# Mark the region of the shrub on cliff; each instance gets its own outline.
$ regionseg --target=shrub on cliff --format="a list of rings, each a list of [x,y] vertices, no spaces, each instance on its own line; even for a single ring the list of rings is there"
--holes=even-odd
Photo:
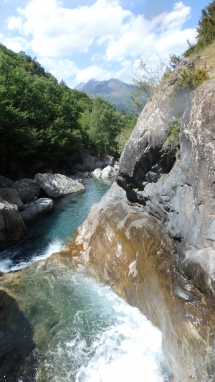
[[[176,83],[175,87],[175,91],[176,93],[183,92],[188,92],[193,90],[199,86],[208,79],[208,71],[204,68],[199,68],[189,71],[184,70],[181,74],[181,79]]]

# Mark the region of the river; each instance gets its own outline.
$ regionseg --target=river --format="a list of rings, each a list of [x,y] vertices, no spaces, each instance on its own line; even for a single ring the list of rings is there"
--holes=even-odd
[[[149,382],[169,382],[171,379],[161,348],[162,337],[160,331],[154,327],[137,309],[129,306],[112,291],[110,287],[99,283],[89,276],[85,269],[72,270],[51,268],[47,269],[41,268],[41,262],[32,267],[28,267],[22,277],[21,284],[11,287],[11,296],[16,296],[16,300],[19,307],[16,320],[16,311],[13,316],[12,336],[10,330],[6,330],[3,338],[5,344],[15,341],[14,348],[21,347],[18,351],[22,355],[21,366],[16,373],[19,382]],[[45,259],[53,252],[61,249],[66,241],[76,229],[86,218],[93,203],[98,202],[102,196],[111,185],[111,181],[88,180],[86,184],[86,192],[75,196],[69,196],[59,199],[56,203],[54,212],[47,215],[29,226],[29,235],[15,247],[1,253],[0,262],[0,270],[7,272],[25,267],[39,259]],[[5,367],[0,374],[0,381],[14,381],[10,368]],[[23,345],[23,330],[25,335],[27,345]],[[20,320],[20,309],[22,316]]]

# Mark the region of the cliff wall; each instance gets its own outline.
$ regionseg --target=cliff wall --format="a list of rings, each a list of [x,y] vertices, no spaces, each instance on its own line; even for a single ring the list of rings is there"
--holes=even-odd
[[[78,230],[75,242],[69,250],[73,252],[76,262],[84,262],[94,276],[108,283],[130,304],[136,306],[156,325],[160,327],[163,333],[163,345],[166,356],[174,375],[174,381],[180,382],[195,381],[215,381],[214,357],[215,353],[215,307],[214,303],[215,283],[215,157],[215,80],[208,81],[183,99],[175,98],[175,85],[184,67],[189,70],[194,64],[186,59],[179,67],[164,88],[155,94],[143,111],[121,157],[117,182],[99,204],[93,207],[87,220]],[[172,143],[170,138],[173,125],[179,121],[178,109],[185,108],[180,119],[179,152],[177,143]]]

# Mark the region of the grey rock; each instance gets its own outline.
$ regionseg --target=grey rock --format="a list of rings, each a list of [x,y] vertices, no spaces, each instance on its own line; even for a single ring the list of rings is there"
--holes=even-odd
[[[18,193],[23,203],[27,203],[32,201],[38,198],[40,191],[40,187],[38,183],[31,179],[25,178],[18,181],[14,182],[12,186],[11,187],[15,189]]]
[[[95,169],[95,170],[91,172],[91,176],[94,178],[98,178],[97,179],[101,178],[102,172],[103,171],[99,168]]]
[[[54,175],[49,173],[43,174],[38,173],[35,177],[35,180],[45,192],[49,197],[57,197],[73,193],[75,193],[86,190],[84,189],[86,188],[82,184],[77,181],[60,174],[54,174]]]
[[[1,175],[0,176],[0,188],[4,188],[6,187],[8,188],[12,186],[13,182],[9,179]]]
[[[48,212],[53,210],[54,206],[54,203],[52,199],[46,198],[41,198],[37,200],[26,205],[24,211],[21,212],[21,215],[24,221],[28,221],[32,220],[41,215]]]
[[[20,212],[21,211],[24,209],[24,205],[22,201],[19,196],[19,195],[15,189],[9,188],[0,188],[0,196],[1,198],[9,203],[17,205],[17,206]]]
[[[114,177],[116,176],[116,170],[111,166],[109,165],[107,166],[102,170],[101,177],[103,179]]]
[[[27,231],[26,227],[20,214],[16,205],[7,202],[0,198],[0,250],[3,250],[12,246],[19,242],[22,238],[26,235]]]

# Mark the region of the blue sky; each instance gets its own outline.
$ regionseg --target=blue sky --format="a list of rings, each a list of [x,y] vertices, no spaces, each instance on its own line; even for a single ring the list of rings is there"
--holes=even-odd
[[[36,0],[0,0],[0,42],[16,52],[23,51],[33,57],[37,57],[38,61],[59,80],[64,79],[68,86],[73,87],[80,82],[86,82],[90,79],[107,80],[111,78],[117,78],[129,84],[133,76],[139,57],[149,61],[151,65],[156,65],[156,59],[168,60],[169,53],[182,53],[187,47],[187,38],[191,42],[195,42],[196,27],[202,11],[210,2],[201,0],[185,0],[181,1],[161,0]]]

